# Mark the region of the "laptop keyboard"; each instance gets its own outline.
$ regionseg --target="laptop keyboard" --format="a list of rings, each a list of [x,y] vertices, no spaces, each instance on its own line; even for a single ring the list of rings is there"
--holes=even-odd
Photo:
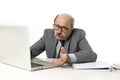
[[[45,65],[35,63],[31,63],[32,68],[33,67],[43,66]]]

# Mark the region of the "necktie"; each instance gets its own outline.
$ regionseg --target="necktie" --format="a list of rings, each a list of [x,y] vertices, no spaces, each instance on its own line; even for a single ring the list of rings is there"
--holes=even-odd
[[[65,46],[64,45],[64,41],[62,39],[60,42],[59,40],[56,48],[56,58],[59,58],[60,57],[60,53],[61,47]]]
[[[64,46],[64,42],[66,41],[62,40],[60,41],[62,46],[63,48]]]

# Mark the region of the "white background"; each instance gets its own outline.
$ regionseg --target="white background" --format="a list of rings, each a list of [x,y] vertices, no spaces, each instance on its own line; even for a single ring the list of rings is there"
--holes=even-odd
[[[106,62],[110,64],[115,63],[120,63],[119,57],[120,51],[120,38],[119,33],[120,35],[120,28],[119,30],[120,24],[120,0],[0,0],[0,25],[20,25],[29,26],[30,28],[30,39],[31,45],[39,39],[43,34],[44,29],[48,28],[52,28],[53,21],[55,16],[60,13],[67,13],[71,15],[75,18],[75,27],[77,28],[81,28],[85,30],[87,35],[86,36],[91,46],[98,56],[98,61],[102,61]],[[45,57],[45,54],[42,54],[41,57]]]

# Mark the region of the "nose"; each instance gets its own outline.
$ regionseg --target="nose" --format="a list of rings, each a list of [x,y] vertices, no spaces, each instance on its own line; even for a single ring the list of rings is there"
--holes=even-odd
[[[58,31],[58,33],[62,33],[62,28],[59,28]]]

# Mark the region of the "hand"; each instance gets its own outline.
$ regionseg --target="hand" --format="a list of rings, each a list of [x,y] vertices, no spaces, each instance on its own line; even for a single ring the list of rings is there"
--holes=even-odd
[[[67,62],[69,61],[69,57],[67,53],[65,53],[65,51],[64,47],[62,47],[60,53],[60,58],[56,59],[53,59],[52,62],[58,65],[63,65]]]

